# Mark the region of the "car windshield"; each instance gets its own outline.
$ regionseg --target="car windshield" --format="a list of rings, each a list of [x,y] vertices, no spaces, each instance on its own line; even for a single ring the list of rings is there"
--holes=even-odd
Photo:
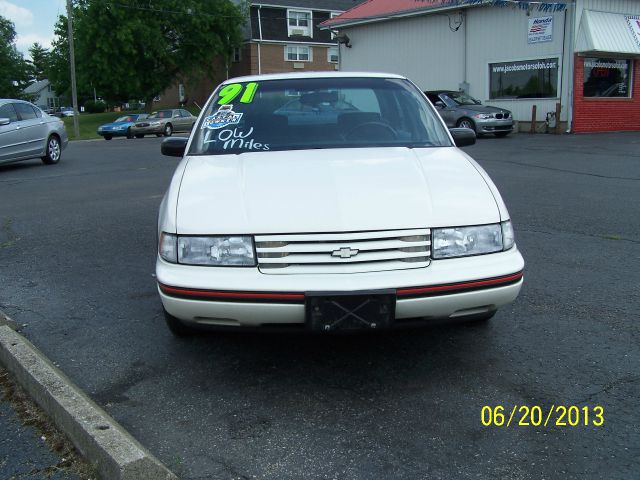
[[[152,119],[153,118],[171,118],[172,116],[172,111],[170,110],[160,110],[162,111],[153,112],[148,118]]]
[[[194,134],[189,153],[196,155],[210,155],[281,150],[374,147],[419,147],[452,146],[445,129],[420,92],[408,81],[402,79],[330,77],[326,78],[302,78],[232,83],[222,85],[207,105]]]
[[[132,116],[122,116],[117,119],[116,122],[132,122],[136,119]]]
[[[481,105],[480,101],[463,92],[448,92],[446,95],[459,105]]]

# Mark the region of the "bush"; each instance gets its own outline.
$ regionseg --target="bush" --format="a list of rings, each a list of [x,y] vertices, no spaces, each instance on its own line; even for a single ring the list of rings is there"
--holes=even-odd
[[[99,101],[88,100],[84,105],[86,114],[87,113],[102,113],[106,111],[107,105],[104,101],[98,100]]]

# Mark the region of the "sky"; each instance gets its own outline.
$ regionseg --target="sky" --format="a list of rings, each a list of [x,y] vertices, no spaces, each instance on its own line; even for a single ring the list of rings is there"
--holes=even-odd
[[[66,14],[66,0],[0,0],[0,16],[11,20],[14,24],[17,35],[16,44],[19,51],[23,53],[25,57],[29,57],[28,50],[33,43],[37,42],[49,49],[54,36],[54,26],[60,14]]]

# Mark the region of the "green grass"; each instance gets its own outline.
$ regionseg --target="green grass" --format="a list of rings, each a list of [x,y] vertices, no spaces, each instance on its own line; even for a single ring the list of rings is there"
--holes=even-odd
[[[62,117],[70,140],[78,140],[99,139],[103,138],[97,134],[97,127],[106,123],[111,123],[119,117],[127,114],[138,113],[145,113],[141,111],[128,111],[124,112],[110,112],[93,114],[85,113],[81,113],[79,117],[79,124],[80,138],[75,138],[73,117]],[[195,106],[184,107],[196,116],[199,114],[200,110]]]
[[[94,114],[82,113],[78,116],[79,124],[80,138],[75,138],[74,121],[73,117],[64,117],[63,120],[70,140],[77,140],[98,139],[103,138],[97,134],[97,127],[103,124],[112,122],[121,116],[131,113],[140,113],[138,112],[107,112]]]

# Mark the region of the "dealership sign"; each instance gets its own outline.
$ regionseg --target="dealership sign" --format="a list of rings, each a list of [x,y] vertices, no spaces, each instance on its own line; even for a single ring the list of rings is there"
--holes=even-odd
[[[528,25],[528,44],[547,42],[552,41],[553,23],[553,16],[549,16],[545,17],[529,18]]]
[[[627,22],[634,36],[636,44],[640,47],[640,16],[625,16]]]

